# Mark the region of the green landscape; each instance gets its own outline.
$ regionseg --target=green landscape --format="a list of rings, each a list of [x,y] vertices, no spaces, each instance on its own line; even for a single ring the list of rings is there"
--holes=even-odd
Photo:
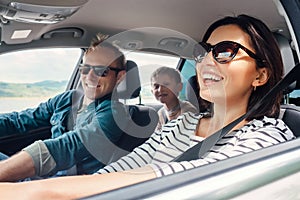
[[[48,96],[52,94],[56,94],[59,91],[64,91],[67,83],[67,81],[57,81],[45,80],[47,81],[43,81],[34,83],[12,83],[0,82],[0,97],[39,97]]]

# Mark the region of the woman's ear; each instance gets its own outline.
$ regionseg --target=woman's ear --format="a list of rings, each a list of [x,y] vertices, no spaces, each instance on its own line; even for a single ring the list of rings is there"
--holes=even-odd
[[[267,68],[259,68],[258,70],[258,74],[256,78],[253,82],[253,84],[252,82],[253,87],[261,86],[265,84],[268,80],[269,78],[269,74]]]

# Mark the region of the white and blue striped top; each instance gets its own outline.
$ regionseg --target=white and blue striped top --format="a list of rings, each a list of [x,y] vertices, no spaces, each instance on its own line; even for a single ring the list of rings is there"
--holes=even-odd
[[[135,149],[127,155],[99,170],[98,173],[105,173],[121,171],[132,169],[148,165],[152,167],[158,177],[193,168],[249,152],[296,138],[283,121],[279,119],[265,117],[261,120],[253,120],[249,122],[241,128],[230,132],[221,139],[202,157],[196,160],[177,162],[172,162],[172,160],[180,155],[185,151],[204,139],[195,135],[196,125],[203,115],[198,115],[188,112],[182,115],[175,120],[173,120],[163,126],[162,131],[153,133],[151,137],[143,144]]]

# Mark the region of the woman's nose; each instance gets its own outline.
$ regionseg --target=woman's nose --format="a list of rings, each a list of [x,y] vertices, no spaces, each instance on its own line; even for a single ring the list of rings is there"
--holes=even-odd
[[[211,51],[207,53],[203,59],[201,63],[213,63],[215,61],[213,56],[212,51]]]
[[[212,54],[212,52],[209,52],[202,60],[200,63],[196,63],[196,68],[197,74],[198,72],[200,75],[201,68],[202,70],[204,66],[209,67],[214,67],[218,64],[216,60],[214,58]]]
[[[199,70],[202,66],[207,65],[212,65],[216,64],[216,62],[213,56],[211,50],[202,60],[199,64],[199,62],[196,63],[196,69]]]

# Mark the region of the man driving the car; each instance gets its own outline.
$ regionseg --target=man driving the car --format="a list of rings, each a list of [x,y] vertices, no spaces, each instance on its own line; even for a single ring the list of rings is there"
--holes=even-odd
[[[35,142],[11,157],[0,162],[0,181],[15,181],[30,177],[47,177],[55,175],[88,174],[94,173],[97,169],[101,168],[111,161],[111,156],[117,149],[116,144],[122,135],[122,131],[126,124],[126,112],[122,104],[112,99],[112,95],[116,85],[120,82],[125,74],[125,57],[116,47],[105,41],[107,37],[102,35],[97,35],[97,40],[93,41],[84,56],[83,61],[79,68],[83,94],[77,90],[67,91],[54,97],[32,109],[0,115],[0,136],[6,136],[14,134],[24,134],[31,130],[42,127],[51,126],[51,139],[41,140]]]

